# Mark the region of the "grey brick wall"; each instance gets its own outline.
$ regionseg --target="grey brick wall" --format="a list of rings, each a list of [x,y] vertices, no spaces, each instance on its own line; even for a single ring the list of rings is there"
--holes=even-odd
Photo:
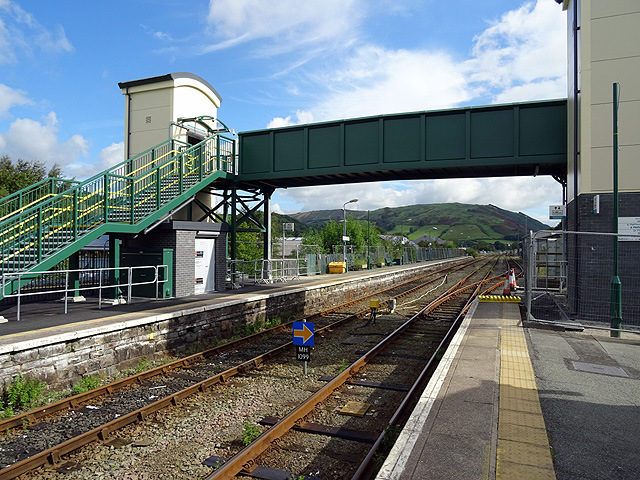
[[[142,251],[159,251],[164,248],[169,248],[174,251],[173,266],[173,272],[174,286],[172,295],[175,297],[182,297],[194,294],[195,246],[195,231],[187,231],[157,228],[145,235],[141,234],[136,237],[127,238],[125,241],[125,248],[129,251],[138,249]]]
[[[613,273],[613,242],[611,236],[598,236],[570,235],[567,242],[568,264],[568,291],[570,312],[578,318],[588,320],[601,320],[609,317],[610,300],[608,287]],[[620,279],[622,284],[623,310],[623,326],[626,318],[635,325],[640,325],[640,276],[638,272],[640,268],[640,242],[625,242],[618,242]],[[600,214],[591,214],[593,194],[579,196],[578,202],[571,202],[568,206],[567,229],[585,232],[613,232],[613,194],[600,194]],[[619,217],[640,217],[640,193],[619,193]]]
[[[174,275],[174,289],[176,297],[181,297],[193,295],[195,290],[195,241],[196,231],[176,230],[172,232],[175,234]]]

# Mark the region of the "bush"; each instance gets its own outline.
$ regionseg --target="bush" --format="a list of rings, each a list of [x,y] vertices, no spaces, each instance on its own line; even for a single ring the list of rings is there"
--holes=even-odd
[[[99,387],[100,383],[100,379],[95,376],[83,376],[82,379],[77,382],[74,386],[72,390],[72,395],[77,395]]]
[[[31,378],[26,378],[20,374],[13,381],[6,391],[5,394],[7,402],[7,407],[14,409],[30,409],[42,401],[46,385],[43,381]]]

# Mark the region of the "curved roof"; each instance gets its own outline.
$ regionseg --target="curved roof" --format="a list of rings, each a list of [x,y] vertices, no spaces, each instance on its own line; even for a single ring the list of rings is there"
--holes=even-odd
[[[183,78],[188,78],[200,82],[208,88],[222,101],[222,98],[212,85],[202,78],[194,74],[187,72],[176,72],[158,76],[123,82],[119,82],[118,85],[121,89],[155,83]]]

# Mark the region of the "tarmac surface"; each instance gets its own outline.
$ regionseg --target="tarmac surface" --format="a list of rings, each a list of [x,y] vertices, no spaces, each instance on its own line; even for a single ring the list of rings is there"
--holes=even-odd
[[[86,322],[103,319],[107,322],[124,318],[131,319],[142,318],[167,312],[196,308],[201,305],[209,305],[213,303],[229,301],[245,301],[258,295],[266,295],[309,286],[342,282],[356,279],[359,277],[383,274],[399,269],[425,265],[423,263],[402,267],[390,267],[368,271],[353,271],[338,275],[303,276],[284,282],[264,283],[253,285],[248,284],[240,289],[229,289],[223,292],[212,292],[188,297],[165,299],[154,299],[134,297],[131,303],[115,305],[102,304],[98,306],[98,296],[87,296],[85,302],[68,302],[66,315],[64,301],[23,302],[20,307],[20,321],[17,320],[17,301],[10,305],[0,306],[0,316],[4,316],[7,322],[0,324],[0,337],[25,332],[47,329],[74,324],[82,324]]]
[[[468,479],[556,479],[563,480],[640,479],[640,335],[622,332],[622,338],[611,338],[607,330],[585,328],[582,332],[558,330],[536,324],[523,327],[519,306],[512,303],[476,303],[467,316],[378,475],[377,480]]]

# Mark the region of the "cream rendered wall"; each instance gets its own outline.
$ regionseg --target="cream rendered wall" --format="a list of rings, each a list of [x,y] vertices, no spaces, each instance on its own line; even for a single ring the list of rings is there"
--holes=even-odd
[[[125,156],[132,157],[168,139],[169,133],[169,120],[172,115],[172,82],[168,81],[147,85],[143,85],[129,88],[129,105],[125,117]]]
[[[125,113],[125,156],[132,157],[148,149],[169,139],[170,135],[178,140],[187,141],[186,130],[169,126],[179,118],[188,118],[206,115],[216,117],[222,100],[208,85],[193,78],[177,74],[174,78],[164,81],[145,83],[123,89],[121,93],[129,95]],[[193,204],[173,215],[173,220],[198,220],[204,213],[197,205]],[[215,204],[215,198],[205,193],[199,193],[196,197],[211,209]],[[192,215],[188,215],[188,208],[192,208]]]
[[[180,78],[175,80],[174,91],[174,118],[186,118],[204,115],[217,117],[217,110],[220,106],[221,100],[212,92],[208,89],[204,90],[201,84],[193,79],[187,78]]]
[[[221,100],[210,88],[193,78],[179,77],[175,79],[129,87],[128,91],[129,97],[130,106],[126,106],[125,119],[125,150],[129,158],[169,139],[170,123],[180,118],[208,115],[215,117]],[[186,141],[184,130],[173,128],[174,138],[179,134],[181,140]]]
[[[612,85],[615,81],[621,84],[619,111],[619,191],[624,192],[640,192],[639,160],[640,156],[640,58],[640,2],[636,0],[581,0],[579,5],[580,27],[580,122],[580,173],[578,194],[611,192],[613,187],[612,163],[613,155],[612,125],[613,119]],[[570,129],[573,121],[570,111]]]
[[[175,79],[175,87],[173,91],[174,119],[183,118],[188,118],[205,115],[217,117],[217,109],[222,101],[214,94],[209,89],[203,90],[201,84],[193,79],[187,78]],[[188,217],[186,208],[176,213],[173,217],[176,220],[197,220],[204,215],[204,211],[194,203],[191,204],[191,218],[186,218]],[[215,206],[216,199],[207,193],[200,192],[195,197],[210,209]],[[186,131],[179,129],[174,130],[178,135],[180,140],[186,141]],[[208,216],[204,221],[207,222],[213,222]]]

